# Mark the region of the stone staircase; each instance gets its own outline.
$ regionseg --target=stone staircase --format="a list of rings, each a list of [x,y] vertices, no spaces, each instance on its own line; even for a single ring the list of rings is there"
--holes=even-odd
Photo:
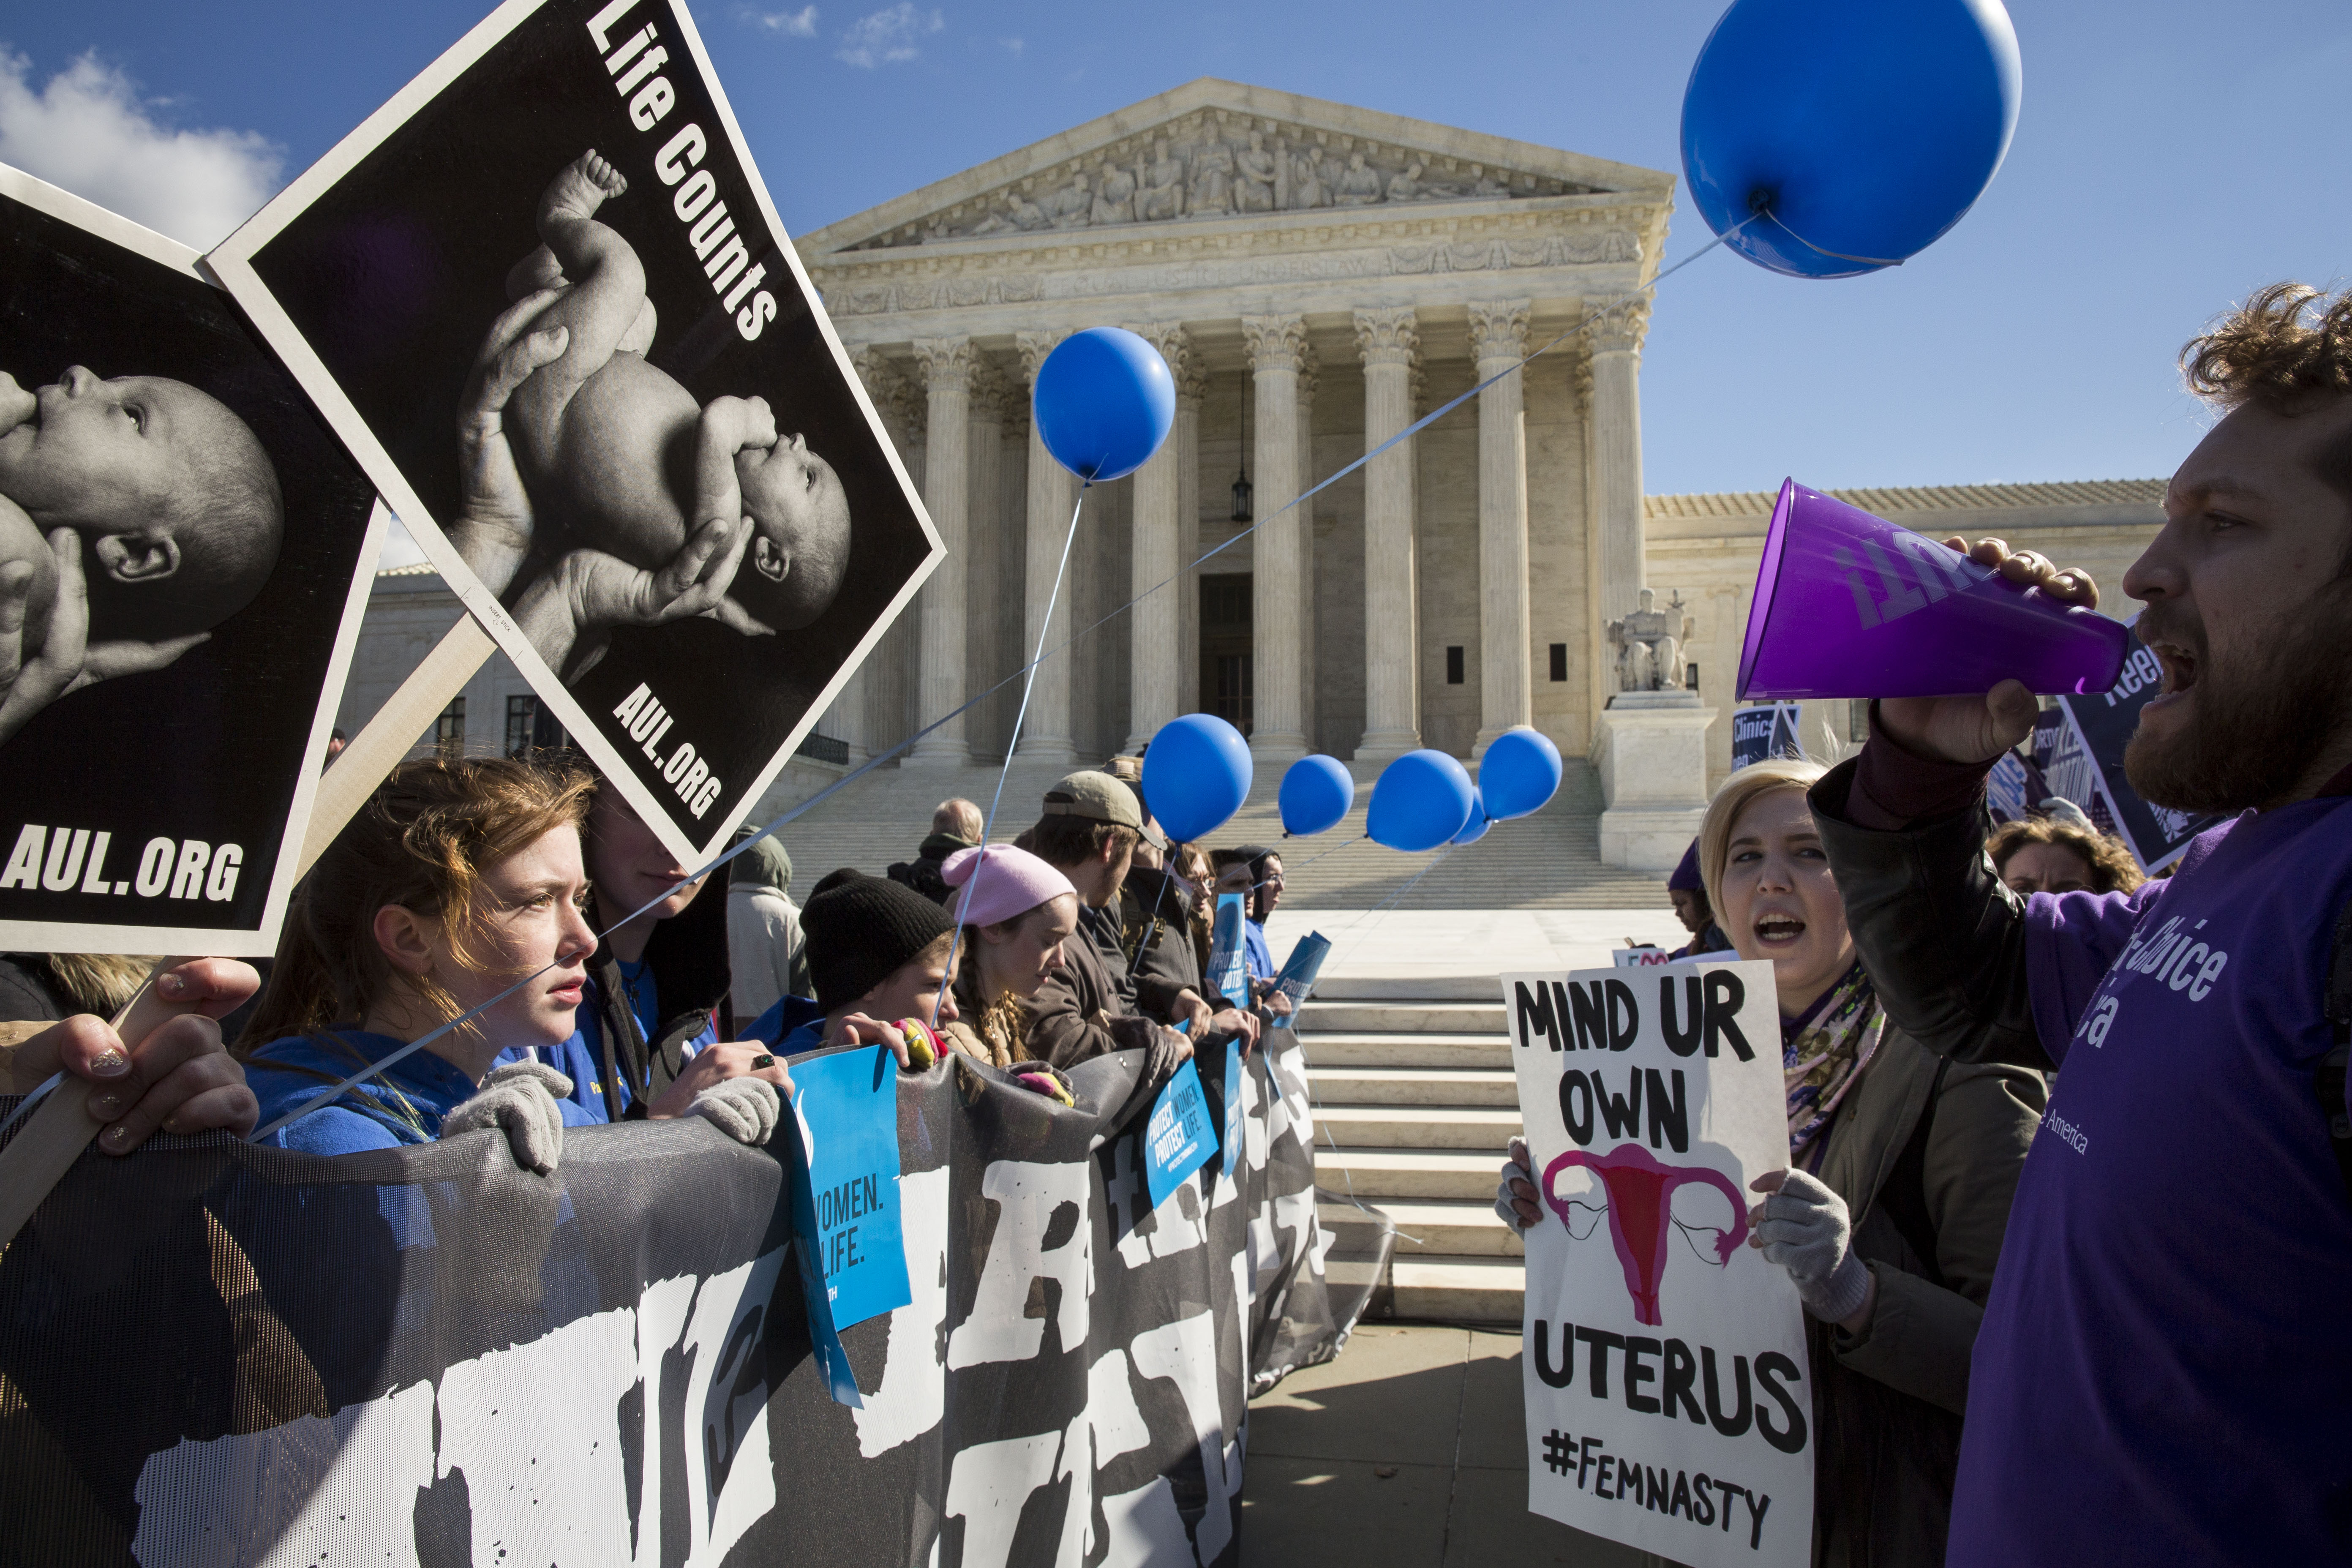
[[[1387,1290],[1375,1307],[1394,1317],[1459,1321],[1520,1321],[1524,1291],[1521,1243],[1491,1208],[1507,1140],[1521,1129],[1502,1005],[1493,978],[1401,980],[1357,977],[1328,979],[1301,1012],[1300,1033],[1315,1099],[1318,1185],[1330,1194],[1352,1195],[1391,1215],[1399,1233]]]

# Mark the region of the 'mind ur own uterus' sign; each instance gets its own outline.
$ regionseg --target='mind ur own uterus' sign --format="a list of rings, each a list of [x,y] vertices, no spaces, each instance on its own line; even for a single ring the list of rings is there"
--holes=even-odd
[[[1802,1568],[1810,1554],[1814,1430],[1801,1305],[1785,1273],[1748,1245],[1750,1180],[1788,1166],[1781,1052],[1772,966],[1765,962],[1687,962],[1646,968],[1501,975],[1523,1122],[1543,1201],[1541,1219],[1526,1235],[1525,1379],[1531,1510],[1696,1568],[1738,1563]]]

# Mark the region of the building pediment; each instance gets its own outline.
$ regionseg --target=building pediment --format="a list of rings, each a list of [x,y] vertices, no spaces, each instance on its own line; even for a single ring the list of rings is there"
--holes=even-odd
[[[1214,79],[1201,79],[802,237],[804,258],[989,240],[1058,241],[1207,223],[1290,222],[1325,211],[1380,219],[1498,207],[1536,200],[1626,194],[1654,201],[1671,197],[1671,174],[1368,110]]]

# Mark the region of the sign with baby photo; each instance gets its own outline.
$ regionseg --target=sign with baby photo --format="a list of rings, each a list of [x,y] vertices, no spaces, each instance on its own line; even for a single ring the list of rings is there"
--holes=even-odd
[[[274,951],[384,522],[372,485],[231,300],[201,276],[196,252],[31,177],[0,165],[0,950],[254,954]]]
[[[683,0],[510,0],[400,92],[207,258],[310,390],[455,590],[529,679],[549,710],[681,859],[711,858],[942,554],[937,535],[785,235]]]
[[[1774,972],[1769,962],[1688,963],[1643,968],[1500,976],[1524,1127],[1543,1213],[1527,1233],[1524,1378],[1531,1510],[1693,1568],[1741,1564],[1801,1568],[1811,1560],[1815,1432],[1802,1309],[1788,1275],[1747,1244],[1755,1177],[1787,1169],[1789,1150]]]

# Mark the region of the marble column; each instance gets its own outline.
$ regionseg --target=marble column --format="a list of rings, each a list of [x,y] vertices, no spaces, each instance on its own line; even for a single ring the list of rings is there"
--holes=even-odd
[[[1281,765],[1307,752],[1301,688],[1299,606],[1304,520],[1299,510],[1282,510],[1299,495],[1298,378],[1308,348],[1303,316],[1244,317],[1242,327],[1255,384],[1255,510],[1261,521],[1254,537],[1253,629],[1254,684],[1252,751],[1262,762]]]
[[[1311,500],[1299,507],[1300,574],[1297,613],[1301,730],[1308,751],[1318,750],[1318,645],[1317,636],[1318,534],[1314,511],[1317,502]],[[1300,363],[1297,422],[1299,440],[1298,485],[1302,492],[1311,488],[1317,477],[1313,454],[1312,427],[1319,364],[1310,343]]]
[[[1649,315],[1648,302],[1637,300],[1618,306],[1584,330],[1591,370],[1591,392],[1587,400],[1592,478],[1590,489],[1595,513],[1591,523],[1599,542],[1598,594],[1592,618],[1601,628],[1637,607],[1637,593],[1643,584],[1643,480],[1638,382],[1639,354]],[[1614,659],[1604,659],[1603,691],[1616,689]]]
[[[1006,586],[1000,574],[1003,525],[1002,508],[1004,424],[1009,392],[1000,373],[982,355],[975,363],[970,397],[966,589],[965,689],[957,701],[971,701],[1005,672],[997,651],[997,611]],[[967,744],[984,753],[1001,754],[1000,742],[987,723],[994,704],[983,702],[971,709],[962,721]]]
[[[1077,495],[1076,479],[1050,457],[1032,420],[1028,449],[1022,664],[1034,656],[1042,637],[1048,657],[1037,669],[1014,754],[1025,760],[1063,763],[1077,761],[1073,736],[1069,649],[1054,652],[1070,639],[1072,584],[1066,583],[1058,595],[1053,594]],[[1023,332],[1016,335],[1024,388],[1034,391],[1036,371],[1066,332]],[[1013,687],[1017,711],[1019,685]]]
[[[1180,714],[1200,710],[1199,684],[1200,570],[1192,564],[1201,557],[1201,414],[1207,379],[1196,355],[1187,354],[1183,369],[1176,374],[1176,414],[1171,443],[1177,449],[1178,480],[1177,547],[1181,576],[1175,588],[1178,634],[1177,710]]]
[[[1365,637],[1365,729],[1353,753],[1354,761],[1378,765],[1419,747],[1415,590],[1415,475],[1413,442],[1408,438],[1371,458],[1365,469],[1364,534]],[[1373,451],[1411,425],[1413,416],[1412,378],[1418,346],[1416,311],[1409,308],[1355,312],[1354,322],[1365,379],[1366,450]]]
[[[903,666],[910,619],[903,615],[866,653],[866,657],[836,699],[823,731],[845,742],[852,765],[864,762],[876,751],[898,743],[908,731]],[[924,427],[928,403],[893,363],[873,347],[861,347],[851,353],[854,365],[911,480],[919,488],[925,473]]]
[[[1522,375],[1506,375],[1478,395],[1481,721],[1473,750],[1474,758],[1505,731],[1531,721],[1527,479]],[[1476,377],[1482,382],[1510,367],[1526,354],[1530,302],[1525,300],[1470,304],[1469,320]]]
[[[956,710],[964,700],[966,658],[966,578],[970,492],[970,399],[975,354],[969,336],[914,340],[913,350],[927,392],[925,502],[947,553],[919,593],[919,645],[917,685],[919,722],[928,724]],[[916,742],[901,765],[961,767],[971,761],[962,716],[958,714]]]
[[[1180,695],[1179,591],[1181,443],[1172,427],[1169,440],[1133,477],[1129,588],[1129,692],[1128,732],[1120,749],[1129,754],[1139,751],[1163,724],[1178,716]],[[1180,388],[1190,374],[1191,350],[1181,323],[1168,322],[1145,327],[1141,333],[1161,353]]]

